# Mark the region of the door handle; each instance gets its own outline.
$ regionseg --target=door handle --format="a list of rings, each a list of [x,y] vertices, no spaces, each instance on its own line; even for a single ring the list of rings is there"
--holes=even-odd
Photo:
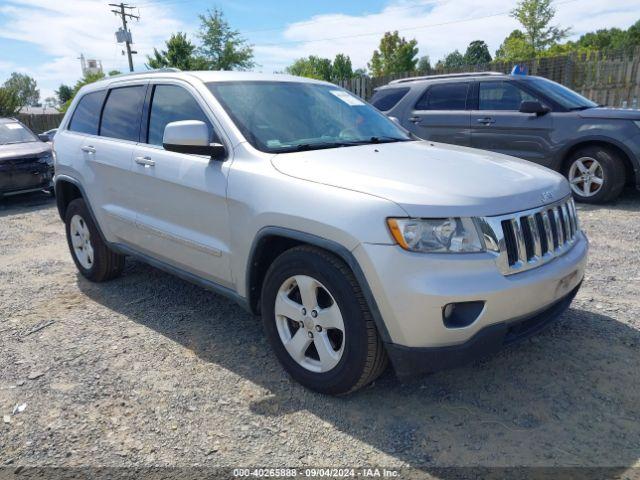
[[[86,145],[88,146],[82,146],[81,149],[83,152],[92,154],[96,153],[96,149],[92,146]]]
[[[135,162],[140,165],[142,165],[146,167],[150,167],[155,166],[155,161],[150,158],[152,157],[146,156],[137,156],[139,157],[135,157]]]
[[[421,121],[421,117],[415,116],[409,118],[409,121],[413,123],[419,123]]]
[[[494,124],[495,122],[495,120],[493,118],[489,117],[486,117],[475,120],[479,123],[486,125]]]

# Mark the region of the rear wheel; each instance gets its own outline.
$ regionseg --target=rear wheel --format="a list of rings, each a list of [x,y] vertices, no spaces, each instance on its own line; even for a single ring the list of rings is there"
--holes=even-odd
[[[294,248],[280,255],[269,268],[263,286],[261,304],[264,324],[267,335],[280,362],[296,381],[315,391],[331,394],[344,394],[358,389],[374,380],[386,367],[387,357],[361,290],[351,271],[340,259],[325,251],[314,247],[303,246]]]
[[[588,203],[602,203],[613,200],[618,197],[624,187],[625,179],[625,170],[623,162],[617,153],[605,147],[597,146],[583,148],[575,152],[569,160],[566,175],[569,181],[573,195],[577,201]]]
[[[72,201],[67,207],[65,217],[66,232],[68,244],[73,260],[81,274],[88,279],[95,282],[103,282],[119,276],[123,270],[125,257],[111,250],[102,240],[85,203],[81,197]]]

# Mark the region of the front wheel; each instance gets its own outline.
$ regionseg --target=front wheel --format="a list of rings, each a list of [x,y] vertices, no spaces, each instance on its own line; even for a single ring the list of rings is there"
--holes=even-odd
[[[580,149],[573,154],[569,160],[566,172],[574,197],[577,201],[585,203],[603,203],[616,199],[622,191],[625,181],[625,170],[623,162],[615,152],[605,147],[593,146]]]
[[[314,247],[302,246],[292,249],[280,255],[269,268],[262,289],[261,307],[266,334],[279,360],[292,377],[307,388],[323,393],[338,395],[354,391],[371,382],[382,373],[387,363],[387,357],[362,292],[352,273],[344,262],[330,253]]]

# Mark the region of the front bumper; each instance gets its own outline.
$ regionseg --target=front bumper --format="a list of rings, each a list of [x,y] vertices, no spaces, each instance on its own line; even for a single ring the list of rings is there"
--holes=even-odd
[[[567,309],[580,288],[580,284],[574,289],[552,305],[537,313],[525,318],[493,324],[485,327],[463,344],[450,346],[426,348],[408,347],[392,344],[387,344],[386,349],[397,376],[403,378],[460,366],[475,360],[495,353],[503,347],[529,337],[539,332],[549,325]]]
[[[583,279],[589,243],[583,233],[579,232],[571,249],[548,263],[537,268],[507,276],[499,273],[494,255],[490,253],[468,254],[424,254],[407,252],[394,245],[361,244],[353,252],[363,272],[377,305],[384,327],[383,337],[393,363],[394,357],[392,352],[410,349],[458,348],[493,331],[504,331],[512,322],[528,319],[540,312],[544,312],[571,296]],[[443,320],[443,309],[447,304],[460,302],[485,302],[476,319],[463,327],[446,326]]]

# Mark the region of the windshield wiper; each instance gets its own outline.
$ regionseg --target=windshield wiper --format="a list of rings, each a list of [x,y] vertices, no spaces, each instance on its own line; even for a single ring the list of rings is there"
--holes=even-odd
[[[351,145],[350,143],[340,142],[325,142],[323,143],[306,143],[294,145],[286,146],[274,150],[274,153],[285,153],[301,151],[307,151],[312,150],[334,148],[341,147]]]

